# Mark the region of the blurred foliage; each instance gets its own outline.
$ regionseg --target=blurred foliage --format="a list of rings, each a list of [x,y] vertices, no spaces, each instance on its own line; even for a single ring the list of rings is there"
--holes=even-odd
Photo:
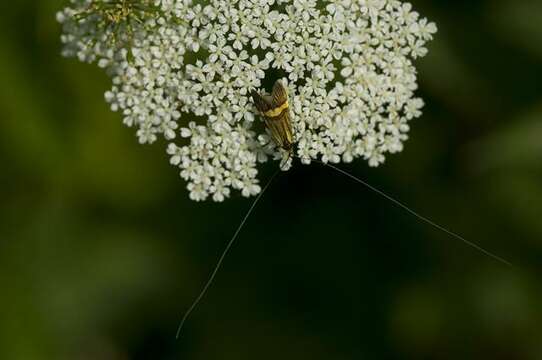
[[[8,360],[59,359],[371,359],[393,358],[460,359],[542,359],[542,265],[542,86],[542,3],[538,0],[438,0],[412,1],[416,9],[439,24],[437,39],[430,44],[430,56],[419,62],[420,92],[427,104],[424,116],[413,124],[410,140],[402,154],[390,157],[386,165],[375,170],[360,161],[346,168],[434,219],[515,263],[511,270],[423,224],[371,193],[324,167],[297,167],[274,183],[247,224],[211,291],[191,318],[180,341],[173,340],[177,321],[201,286],[250,202],[237,197],[223,204],[191,203],[174,167],[169,166],[163,145],[141,146],[102,99],[109,82],[99,69],[60,57],[59,30],[53,14],[65,4],[63,0],[17,0],[0,4],[0,66],[3,83],[0,92],[0,148],[2,199],[0,206],[0,358]]]

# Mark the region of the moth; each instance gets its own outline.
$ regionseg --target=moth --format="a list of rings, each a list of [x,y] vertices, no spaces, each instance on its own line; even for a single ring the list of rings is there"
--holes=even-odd
[[[263,118],[266,127],[269,131],[273,140],[277,146],[284,150],[291,156],[293,152],[294,143],[294,139],[288,99],[288,91],[281,80],[277,80],[274,85],[270,95],[260,94],[257,90],[252,90],[251,95],[258,111]]]
[[[271,136],[276,145],[288,153],[289,157],[295,157],[293,150],[295,142],[293,134],[288,98],[288,92],[282,81],[278,80],[274,84],[271,95],[261,94],[254,89],[251,93],[255,106],[264,120],[265,125],[271,134]],[[509,262],[474,243],[440,225],[416,212],[404,204],[363,180],[331,164],[315,159],[310,160],[334,170],[339,173],[361,184],[409,213],[419,220],[427,224],[476,249],[482,253],[506,265],[511,266]],[[177,330],[176,338],[179,338],[182,327],[189,316],[201,300],[214,280],[217,273],[221,266],[224,259],[245,223],[247,219],[251,214],[255,206],[279,172],[279,169],[275,173],[268,181],[254,201],[232,237],[227,244],[209,278],[201,291],[192,304],[186,312],[181,320]]]

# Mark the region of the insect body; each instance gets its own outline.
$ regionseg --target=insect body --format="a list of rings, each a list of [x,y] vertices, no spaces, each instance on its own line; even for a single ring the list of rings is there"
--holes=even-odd
[[[294,141],[288,99],[288,94],[287,89],[279,79],[274,84],[271,95],[262,95],[254,89],[251,94],[256,107],[264,119],[265,125],[269,130],[275,144],[287,152],[291,155],[293,150]]]

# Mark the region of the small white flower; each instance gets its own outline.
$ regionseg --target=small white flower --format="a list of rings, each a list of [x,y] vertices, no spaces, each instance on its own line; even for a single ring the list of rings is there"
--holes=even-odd
[[[179,167],[181,177],[187,181],[191,199],[223,201],[231,195],[232,189],[239,190],[243,196],[252,196],[261,191],[258,179],[257,164],[273,159],[281,161],[286,170],[294,160],[274,145],[267,134],[254,132],[255,112],[249,92],[281,78],[288,80],[290,110],[297,143],[295,154],[306,165],[313,159],[334,163],[349,162],[361,157],[374,167],[384,162],[386,153],[401,152],[410,127],[409,121],[420,116],[424,101],[415,96],[417,81],[413,60],[427,54],[426,42],[432,39],[437,30],[436,25],[419,16],[409,3],[393,0],[324,0],[323,4],[314,0],[209,0],[206,5],[193,4],[192,0],[138,0],[154,11],[137,12],[136,1],[129,1],[125,12],[106,13],[104,4],[121,4],[121,0],[71,0],[72,5],[57,14],[57,19],[63,26],[63,55],[76,57],[85,62],[95,62],[112,76],[113,87],[104,95],[112,110],[121,112],[126,125],[135,127],[140,143],[154,143],[160,136],[169,141],[167,149],[171,164]],[[104,26],[113,21],[121,26]]]

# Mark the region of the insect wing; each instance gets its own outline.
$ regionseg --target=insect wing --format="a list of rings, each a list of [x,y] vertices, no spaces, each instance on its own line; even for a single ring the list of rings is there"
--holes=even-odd
[[[273,87],[272,94],[272,107],[275,108],[279,108],[285,104],[288,100],[288,95],[286,87],[285,87],[281,81],[276,81]]]
[[[268,98],[261,95],[255,90],[254,89],[251,93],[254,103],[258,111],[263,115],[273,107],[271,102]]]
[[[277,81],[273,88],[271,96],[261,96],[257,91],[252,91],[252,96],[256,107],[263,117],[267,128],[268,128],[276,145],[286,150],[291,150],[293,143],[293,134],[290,115],[288,105],[288,95],[286,87],[282,83],[281,81]]]

